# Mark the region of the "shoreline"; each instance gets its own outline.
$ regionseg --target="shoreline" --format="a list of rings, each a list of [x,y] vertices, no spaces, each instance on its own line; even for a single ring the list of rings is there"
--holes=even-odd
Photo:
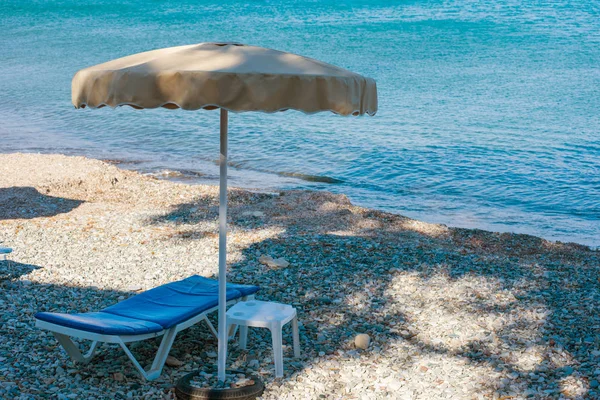
[[[135,165],[143,164],[145,161],[132,161],[117,159],[96,158],[84,156],[85,158],[97,159],[122,169],[138,172],[143,175],[172,182],[191,185],[206,185],[211,186],[218,185],[218,176],[215,176],[210,179],[207,178],[208,174],[195,170],[159,167],[155,170],[144,170],[136,169]],[[426,223],[444,225],[456,229],[480,230],[487,232],[512,234],[532,236],[555,243],[572,243],[578,245],[585,246],[595,251],[600,251],[600,242],[596,245],[589,244],[570,240],[550,239],[534,233],[521,232],[517,232],[509,230],[495,230],[488,227],[461,226],[457,225],[441,223],[433,221],[431,222],[422,221]],[[320,176],[308,175],[297,173],[280,173],[250,170],[251,173],[270,174],[276,176],[295,179],[308,183],[323,183],[335,185],[344,182],[327,176]],[[309,188],[297,189],[280,189],[276,187],[265,187],[265,188],[246,186],[237,186],[233,185],[233,187],[244,190],[269,193],[280,192],[284,192],[288,190],[301,190],[329,192],[327,189],[313,189]],[[403,215],[402,213],[366,205],[355,204],[358,206],[374,210],[417,220],[421,219]],[[134,166],[131,168],[123,168],[123,165],[129,165]],[[229,168],[238,168],[232,163]]]
[[[468,212],[456,214],[436,214],[430,209],[428,213],[403,210],[412,216],[404,214],[402,210],[396,210],[396,207],[376,206],[370,205],[368,200],[352,200],[354,205],[410,218],[433,224],[439,224],[459,229],[472,229],[493,232],[534,236],[551,242],[564,243],[573,243],[586,246],[593,250],[600,251],[600,241],[591,239],[589,234],[575,235],[558,231],[545,232],[534,224],[516,225],[512,222],[501,219],[488,221]],[[345,195],[348,190],[356,190],[351,184],[323,175],[313,175],[239,168],[235,163],[230,163],[229,174],[230,186],[245,190],[261,192],[277,192],[291,190],[302,190],[325,191]],[[82,154],[78,152],[62,153],[54,153],[48,148],[45,152],[33,151],[19,151],[0,154],[35,154],[48,155],[61,154],[71,157],[81,157],[102,161],[128,171],[136,171],[143,175],[182,184],[195,185],[218,185],[218,165],[205,160],[202,168],[191,169],[186,167],[169,166],[157,161],[141,158],[128,159],[124,158],[111,158],[104,154]],[[581,223],[575,220],[571,224]],[[559,226],[566,222],[562,221]]]
[[[261,286],[257,299],[293,304],[299,314],[302,357],[296,360],[286,345],[284,380],[274,379],[269,335],[258,329],[250,331],[248,352],[231,343],[229,365],[259,374],[267,385],[263,399],[348,398],[377,398],[468,399],[479,396],[525,398],[600,396],[596,366],[600,351],[598,335],[600,298],[600,253],[578,244],[551,242],[534,236],[452,228],[353,205],[346,196],[327,192],[300,190],[263,193],[231,188],[229,198],[228,280]],[[137,398],[173,398],[172,387],[179,378],[199,366],[215,362],[216,341],[205,325],[194,326],[178,335],[171,353],[182,365],[165,367],[160,380],[143,382],[120,349],[103,345],[94,361],[84,366],[72,364],[49,333],[36,329],[33,316],[38,311],[71,312],[97,311],[141,291],[196,274],[215,278],[218,264],[218,186],[183,184],[157,179],[92,159],[60,155],[2,154],[0,160],[0,245],[15,249],[8,262],[0,261],[0,397],[42,398],[45,393],[82,398],[121,396]],[[261,255],[287,259],[289,266],[281,268],[260,264]],[[362,332],[371,335],[371,346],[366,350],[356,349],[353,338]],[[157,345],[148,340],[134,349],[147,359]]]

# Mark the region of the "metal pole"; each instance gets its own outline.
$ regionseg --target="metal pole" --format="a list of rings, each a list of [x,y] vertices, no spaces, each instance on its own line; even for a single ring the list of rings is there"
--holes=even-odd
[[[225,382],[225,376],[227,352],[226,305],[226,265],[227,207],[227,146],[228,124],[228,111],[224,109],[220,109],[220,181],[219,210],[219,271],[218,275],[219,281],[218,326],[218,379]]]

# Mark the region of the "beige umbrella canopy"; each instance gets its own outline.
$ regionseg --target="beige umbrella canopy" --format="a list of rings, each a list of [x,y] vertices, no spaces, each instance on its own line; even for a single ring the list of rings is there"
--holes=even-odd
[[[100,108],[106,106],[114,107],[128,105],[137,108],[181,108],[187,110],[210,109],[221,109],[220,122],[220,190],[219,225],[219,271],[218,378],[224,381],[227,350],[226,323],[226,224],[227,202],[227,143],[228,111],[242,112],[247,111],[275,112],[293,109],[308,113],[327,111],[342,115],[375,115],[377,108],[377,93],[375,81],[341,68],[305,57],[264,48],[233,43],[203,43],[149,51],[121,58],[78,71],[72,80],[72,102],[76,108]]]
[[[199,44],[154,50],[129,56],[81,70],[75,75],[72,85],[72,101],[76,108],[129,105],[138,108],[180,108],[189,110],[222,108],[231,111],[255,111],[272,112],[293,109],[309,113],[328,111],[343,115],[375,114],[377,110],[377,94],[374,80],[322,62],[297,55],[259,47],[228,43],[203,43]]]

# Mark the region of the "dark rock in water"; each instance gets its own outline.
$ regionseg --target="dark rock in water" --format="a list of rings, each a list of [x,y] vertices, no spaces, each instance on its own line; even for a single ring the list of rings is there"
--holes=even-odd
[[[342,180],[326,176],[312,175],[297,173],[282,172],[278,174],[282,176],[297,178],[305,181],[314,182],[327,183],[334,184],[343,183],[344,181]]]

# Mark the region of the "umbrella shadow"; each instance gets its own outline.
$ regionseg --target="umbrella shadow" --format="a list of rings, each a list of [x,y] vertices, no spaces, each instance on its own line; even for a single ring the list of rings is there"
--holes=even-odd
[[[304,324],[302,328],[303,349],[307,355],[301,364],[289,358],[287,367],[292,371],[323,364],[328,356],[335,354],[338,361],[359,359],[376,364],[380,354],[395,354],[401,348],[408,354],[417,351],[414,368],[423,368],[426,357],[441,357],[450,365],[460,361],[468,364],[482,375],[488,373],[497,378],[488,380],[481,385],[500,396],[527,392],[547,395],[576,392],[578,388],[571,388],[570,379],[580,383],[582,393],[594,396],[594,377],[589,368],[579,370],[581,366],[594,364],[600,351],[595,310],[600,304],[598,279],[589,270],[574,279],[570,288],[553,284],[539,275],[557,270],[566,257],[577,258],[581,253],[561,244],[554,253],[535,253],[531,248],[522,250],[529,256],[499,257],[497,253],[474,255],[459,247],[444,253],[435,241],[416,250],[405,247],[397,241],[387,243],[377,231],[358,236],[344,236],[316,234],[294,235],[263,241],[244,250],[246,260],[231,267],[230,278],[237,281],[248,280],[263,287],[260,297],[295,305]],[[270,254],[288,259],[292,266],[282,269],[271,269],[256,262],[257,254]],[[372,336],[373,344],[369,351],[355,350],[353,344],[354,336],[364,332]],[[398,373],[396,379],[427,379],[421,370]],[[598,253],[589,253],[584,265],[597,271]],[[481,324],[471,332],[459,329],[451,320],[466,324]],[[255,333],[254,340],[268,342],[269,338],[262,333]],[[337,382],[339,394],[348,387]],[[576,308],[565,309],[565,304],[577,304]],[[288,379],[293,383],[296,374],[292,373]],[[402,292],[415,290],[410,296]],[[463,341],[453,339],[458,334]],[[463,339],[471,333],[472,339]]]
[[[189,224],[193,225],[205,222],[214,222],[219,215],[218,204],[218,199],[210,195],[197,196],[193,201],[179,204],[167,213],[154,216],[148,219],[148,224],[169,224],[182,225]],[[228,190],[228,224],[233,224],[246,227],[251,227],[253,222],[261,222],[251,215],[244,215],[245,212],[253,211],[257,210],[256,206],[260,204],[264,207],[268,206],[266,202],[279,196],[274,194],[264,193],[255,193],[233,188]]]
[[[26,275],[41,267],[31,264],[25,264],[17,262],[10,260],[0,260],[0,284],[2,281],[15,280],[22,276]]]
[[[9,187],[7,188],[0,188],[0,204],[3,204],[0,208],[0,220],[17,219],[31,219],[41,217],[51,217],[60,214],[69,212],[79,206],[84,201],[51,196],[39,192],[35,187]]]
[[[599,258],[598,253],[576,244],[553,243],[531,236],[430,226],[400,216],[354,208],[342,196],[325,193],[286,192],[285,196],[249,197],[239,196],[230,207],[230,227],[241,231],[278,227],[282,233],[241,249],[242,261],[230,265],[229,280],[261,285],[259,298],[291,304],[298,308],[305,359],[299,360],[288,359],[286,366],[288,376],[284,382],[294,383],[298,372],[324,362],[332,354],[339,360],[375,360],[379,355],[417,352],[421,356],[413,358],[414,369],[397,374],[397,379],[427,379],[420,369],[426,357],[440,357],[449,365],[465,363],[482,378],[481,386],[500,396],[529,392],[549,397],[579,392],[592,396],[597,394],[592,371],[600,352],[595,311],[600,305]],[[192,232],[195,224],[216,221],[215,198],[179,205],[170,213],[158,217],[150,223],[172,223]],[[291,263],[287,268],[276,269],[260,264],[257,259],[263,254],[284,258]],[[259,353],[241,352],[233,346],[232,355],[240,359],[269,357],[269,345],[255,347]],[[369,351],[355,350],[353,343],[355,335],[364,332],[370,334],[374,342]],[[270,343],[269,334],[252,329],[251,342]],[[341,394],[347,388],[338,379],[335,383]],[[201,237],[188,235],[189,241]]]
[[[594,314],[600,304],[598,274],[599,254],[573,245],[553,244],[524,235],[517,236],[422,225],[408,218],[355,208],[338,195],[298,192],[278,196],[232,195],[232,227],[242,234],[276,226],[278,235],[239,245],[240,261],[230,264],[229,281],[262,286],[257,298],[295,305],[299,314],[303,358],[293,360],[290,349],[286,349],[285,380],[274,380],[268,331],[251,329],[248,352],[231,343],[229,366],[257,359],[272,396],[280,385],[294,385],[315,370],[324,370],[328,362],[337,362],[337,371],[328,378],[329,392],[350,393],[353,385],[343,378],[348,368],[366,365],[365,374],[382,366],[393,382],[417,380],[435,388],[437,379],[452,385],[453,373],[432,378],[426,360],[439,360],[451,368],[464,364],[474,378],[486,377],[477,387],[501,396],[530,391],[552,398],[566,391],[569,378],[584,384],[584,395],[594,396],[593,377],[587,372],[600,354]],[[78,373],[84,386],[101,384],[110,393],[133,391],[141,396],[151,390],[166,393],[181,376],[203,364],[215,364],[216,340],[203,323],[178,334],[171,354],[186,364],[178,369],[166,367],[160,381],[143,383],[120,349],[108,345],[86,366],[73,366],[50,335],[35,330],[33,315],[39,311],[77,312],[96,311],[134,294],[120,291],[25,282],[18,279],[35,266],[17,265],[0,284],[0,350],[29,347],[19,358],[34,357],[36,362],[20,364],[11,356],[10,367],[53,380],[59,367],[72,378]],[[214,223],[218,214],[201,215],[216,203],[208,197],[173,209],[148,221],[152,224],[171,224],[191,232],[204,222]],[[150,360],[159,343],[150,339],[134,348],[134,353],[144,360]],[[287,268],[273,268],[258,262],[261,254],[284,258],[291,263]],[[373,341],[368,350],[355,349],[354,338],[358,333],[368,333]],[[377,377],[372,382],[354,378],[354,382],[376,385]],[[170,218],[185,210],[188,219]],[[123,373],[123,380],[115,380],[112,373]],[[21,392],[36,394],[23,386]],[[289,326],[284,337],[289,344]],[[21,303],[14,304],[17,292]]]

